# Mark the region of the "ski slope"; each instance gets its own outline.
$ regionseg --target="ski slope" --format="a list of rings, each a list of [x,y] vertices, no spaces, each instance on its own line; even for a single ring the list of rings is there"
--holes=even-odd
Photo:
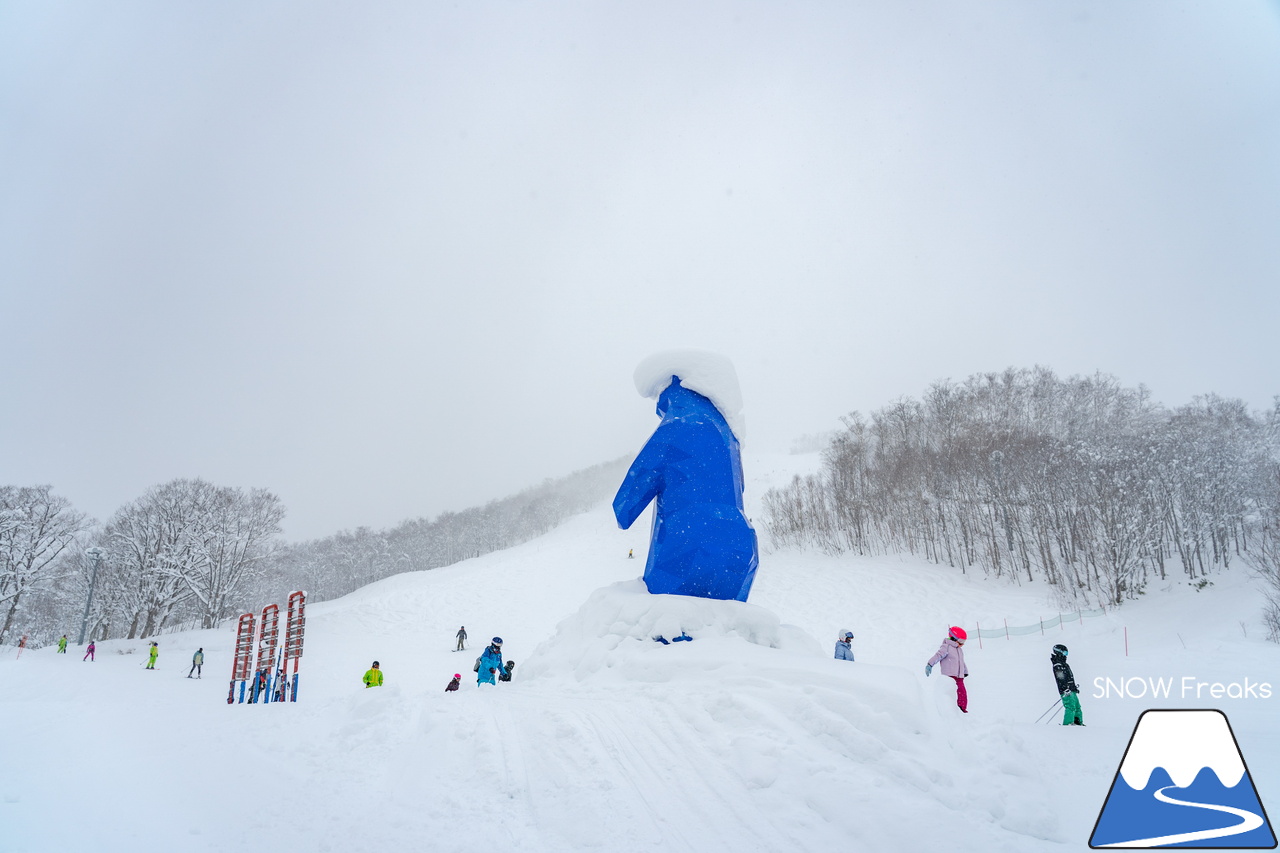
[[[311,603],[297,704],[226,705],[234,628],[161,636],[158,670],[145,671],[144,640],[101,642],[95,664],[45,648],[0,661],[0,853],[223,851],[248,844],[276,851],[907,851],[1050,851],[1084,849],[1137,717],[1148,707],[1221,707],[1229,717],[1263,801],[1280,794],[1280,739],[1272,731],[1279,698],[1206,701],[1093,698],[1094,678],[1166,677],[1280,682],[1280,647],[1263,641],[1256,595],[1245,570],[1219,576],[1201,593],[1171,579],[1167,591],[1103,616],[1034,636],[968,643],[970,714],[958,713],[952,681],[922,672],[949,624],[1025,624],[1056,613],[1041,585],[1014,586],[910,559],[766,551],[748,604],[647,595],[639,582],[649,527],[618,531],[605,505],[523,546],[433,571],[395,576],[333,602]],[[1087,728],[1065,728],[1033,722],[1056,699],[1048,656],[1053,642],[1069,644]],[[745,457],[749,511],[768,487],[817,466],[815,457]],[[471,663],[494,634],[517,664],[513,683],[477,689]],[[853,630],[856,664],[831,659],[837,630]],[[375,658],[385,672],[386,686],[366,691],[360,678]],[[203,680],[185,679],[195,648],[207,655]],[[695,641],[662,646],[647,637],[682,630]],[[467,652],[451,652],[460,624],[471,636]],[[442,692],[454,671],[464,674],[461,692]]]

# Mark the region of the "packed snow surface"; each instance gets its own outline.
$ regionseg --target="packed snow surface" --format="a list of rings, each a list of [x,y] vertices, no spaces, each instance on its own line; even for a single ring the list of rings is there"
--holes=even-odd
[[[1133,605],[1034,635],[968,643],[970,714],[957,711],[952,680],[922,671],[950,625],[1025,625],[1058,612],[1040,584],[1019,586],[906,557],[863,557],[765,551],[749,603],[648,595],[640,582],[648,529],[618,530],[606,505],[520,547],[433,571],[395,576],[335,601],[310,605],[297,704],[227,705],[234,627],[161,636],[158,670],[146,671],[146,640],[101,642],[95,663],[48,648],[0,660],[0,852],[197,853],[261,846],[279,852],[542,851],[1010,851],[1084,850],[1137,719],[1147,707],[1207,707],[1205,699],[1094,698],[1094,679],[1197,678],[1214,682],[1272,681],[1280,656],[1258,623],[1259,601],[1246,571],[1219,575],[1200,593],[1175,576]],[[1222,700],[1263,802],[1280,795],[1280,751],[1274,699]],[[1035,723],[1057,698],[1048,654],[1057,641],[1069,645],[1087,728]],[[814,468],[815,457],[746,457],[748,513],[758,515],[763,490]],[[495,634],[516,664],[514,682],[477,688],[471,665]],[[838,631],[853,630],[856,663],[832,659]],[[360,678],[375,658],[385,672],[385,687],[365,690]],[[203,680],[185,679],[197,647],[207,655]],[[455,632],[466,625],[468,650],[453,653]],[[454,672],[464,675],[460,692],[443,692]]]

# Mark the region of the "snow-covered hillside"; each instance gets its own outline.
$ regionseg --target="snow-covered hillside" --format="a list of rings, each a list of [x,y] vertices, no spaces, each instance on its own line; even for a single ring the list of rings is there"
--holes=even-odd
[[[1206,682],[1275,681],[1280,648],[1262,641],[1256,598],[1243,569],[1198,592],[1182,584],[1113,613],[1036,635],[968,644],[970,714],[959,714],[951,681],[922,671],[948,625],[1023,625],[1056,614],[1042,587],[1017,587],[906,558],[836,558],[808,553],[764,553],[749,604],[648,596],[639,582],[649,527],[619,531],[605,505],[526,545],[450,567],[390,578],[336,601],[310,605],[298,704],[227,706],[233,629],[162,636],[158,670],[145,671],[144,641],[101,643],[95,664],[45,648],[0,662],[0,851],[222,851],[249,844],[277,851],[907,851],[1083,850],[1138,716],[1147,707],[1219,707],[1227,713],[1263,802],[1280,794],[1280,737],[1273,733],[1277,699],[1180,698],[1183,677]],[[1053,642],[1069,644],[1087,728],[1035,724],[1056,697],[1048,656]],[[765,489],[817,464],[812,458],[746,456],[749,510]],[[486,640],[496,634],[517,664],[514,683],[477,689],[470,667]],[[1175,678],[1174,699],[1094,698],[1094,679]],[[831,659],[836,631],[853,630],[856,664]],[[360,677],[375,658],[386,674],[386,687],[366,691]],[[203,680],[184,678],[196,647],[207,654]],[[648,637],[682,630],[695,641],[662,646]],[[450,651],[461,624],[472,638],[467,652]],[[442,692],[454,671],[465,675],[460,693]]]

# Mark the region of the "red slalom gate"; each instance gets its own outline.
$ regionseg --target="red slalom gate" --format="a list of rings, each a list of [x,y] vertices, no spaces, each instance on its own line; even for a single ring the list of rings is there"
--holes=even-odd
[[[279,675],[281,682],[280,696],[282,701],[287,693],[288,701],[296,702],[298,685],[298,671],[300,659],[302,655],[305,624],[305,604],[306,594],[302,591],[296,591],[289,596],[286,623],[286,632],[283,663]],[[291,660],[293,664],[292,680],[288,678],[287,671]]]
[[[239,617],[231,683],[227,703],[232,704],[235,700],[235,687],[237,680],[241,685],[239,701],[243,704],[245,697],[245,683],[250,676],[253,657],[255,628],[255,617],[253,613],[246,613]]]
[[[275,666],[279,634],[279,606],[275,604],[266,605],[262,610],[258,644],[257,661],[255,668],[254,683],[251,693],[250,703],[271,701],[270,683]]]

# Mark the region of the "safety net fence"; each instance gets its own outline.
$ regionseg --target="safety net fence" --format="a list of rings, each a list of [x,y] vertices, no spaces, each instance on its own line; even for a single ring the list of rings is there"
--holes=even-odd
[[[981,623],[977,624],[969,636],[981,638],[1004,638],[1034,634],[1043,634],[1050,629],[1072,623],[1083,623],[1084,619],[1105,615],[1106,611],[1103,607],[1098,609],[1083,609],[1068,613],[1060,613],[1031,624],[1011,626],[1006,620],[997,627],[982,627]]]

